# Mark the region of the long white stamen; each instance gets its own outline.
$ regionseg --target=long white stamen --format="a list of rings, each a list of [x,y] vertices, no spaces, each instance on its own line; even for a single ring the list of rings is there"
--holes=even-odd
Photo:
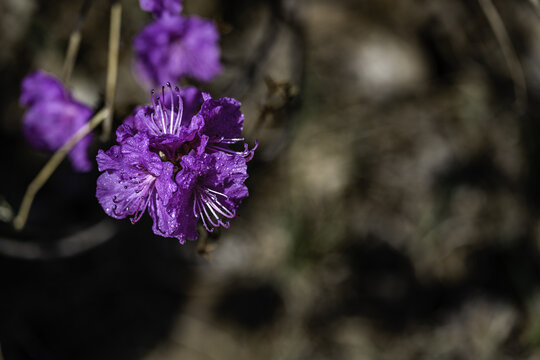
[[[212,143],[216,143],[233,144],[241,141],[245,141],[245,139],[243,138],[228,138],[220,137],[222,138],[210,140]]]
[[[200,217],[199,216],[199,215],[196,210],[196,206],[197,206],[198,199],[197,195],[195,195],[193,205],[193,213],[196,218]]]
[[[212,226],[217,227],[219,226],[219,222],[214,223],[214,222],[210,216],[207,211],[208,204],[204,202],[203,203],[203,210],[206,217]],[[219,220],[219,219],[217,216],[216,218]]]
[[[213,193],[224,197],[228,199],[229,197],[226,195],[222,193],[209,188],[206,188],[205,191]]]
[[[149,116],[145,114],[144,119],[144,121],[147,126],[155,135],[159,135],[159,128],[158,130],[153,121],[154,120],[150,121],[146,118]],[[152,119],[152,116],[149,117]]]
[[[214,225],[212,222],[212,224],[217,227],[218,225],[219,227],[219,225],[221,221],[220,222],[220,217],[219,217],[211,206],[208,206],[208,208],[211,212],[217,222],[218,223]]]
[[[235,216],[236,215],[224,206],[218,201],[209,201],[208,204],[214,208],[219,213],[226,217],[230,218],[234,218]],[[203,197],[202,197],[203,199],[205,198]]]
[[[167,82],[167,87],[169,87],[170,93],[171,110],[171,114],[170,119],[171,119],[170,124],[170,133],[173,134],[173,119],[175,119],[174,112],[174,97],[173,92],[171,88],[171,86],[169,82]]]
[[[201,210],[201,207],[199,201],[198,204],[198,210],[204,226],[208,232],[213,232],[213,229],[209,228],[207,223]]]
[[[159,109],[160,110],[162,126],[162,134],[166,134],[167,132],[167,128],[165,122],[165,115],[161,105],[160,107],[159,103],[158,105]]]
[[[178,95],[178,102],[179,108],[177,116],[175,120],[174,128],[175,130],[174,134],[178,135],[179,133],[181,121],[183,114],[183,103],[182,99],[180,95]]]

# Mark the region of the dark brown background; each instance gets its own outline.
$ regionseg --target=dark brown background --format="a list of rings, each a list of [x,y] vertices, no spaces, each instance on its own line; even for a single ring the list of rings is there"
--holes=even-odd
[[[540,359],[540,107],[540,16],[534,0],[493,1],[504,27],[488,22],[486,0],[313,0],[251,1],[185,0],[185,12],[211,18],[219,24],[225,73],[204,88],[217,96],[235,96],[244,103],[247,138],[261,143],[250,169],[250,196],[229,230],[210,237],[210,260],[198,255],[196,242],[181,246],[174,240],[153,236],[148,216],[135,225],[106,218],[94,197],[97,170],[85,175],[73,173],[68,163],[62,165],[38,196],[25,231],[17,235],[6,223],[0,225],[0,344],[5,359],[444,359]],[[0,4],[0,155],[0,195],[16,210],[26,186],[48,158],[34,151],[22,139],[20,128],[23,111],[18,104],[20,80],[38,67],[60,75],[66,43],[81,3],[74,1],[3,0]],[[76,97],[97,109],[103,101],[108,31],[108,3],[95,0],[84,24],[83,41],[71,84]],[[132,37],[152,19],[132,0],[124,2],[120,67],[115,118],[116,125],[138,104],[148,102],[147,92],[132,75]],[[497,41],[496,32],[507,33],[519,61],[514,64],[505,42]],[[95,142],[92,153],[111,144]],[[0,215],[9,212],[4,202]]]

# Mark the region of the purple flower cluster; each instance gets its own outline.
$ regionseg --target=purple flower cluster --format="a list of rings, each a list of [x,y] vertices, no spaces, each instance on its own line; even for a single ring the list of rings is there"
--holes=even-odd
[[[210,81],[221,72],[219,45],[219,35],[216,27],[213,22],[195,16],[189,17],[179,15],[182,8],[181,0],[140,0],[140,5],[143,10],[151,11],[155,17],[155,21],[144,28],[134,40],[134,45],[136,56],[135,66],[144,81],[152,85],[161,84],[169,80],[177,82],[184,77],[190,77],[200,81]]]
[[[139,0],[140,7],[145,11],[152,12],[154,17],[158,18],[164,16],[171,15],[173,16],[179,14],[182,10],[182,0]]]
[[[29,75],[23,80],[20,100],[20,104],[28,107],[23,119],[23,133],[29,143],[39,150],[50,151],[56,151],[67,142],[69,138],[87,122],[92,114],[92,110],[87,106],[75,100],[71,95],[56,78],[41,71],[38,71]],[[92,165],[87,156],[87,151],[92,139],[90,134],[79,142],[69,153],[70,160],[75,170],[83,172],[90,170]]]
[[[152,90],[152,104],[137,108],[132,116],[128,117],[116,132],[118,144],[105,151],[100,150],[97,156],[99,170],[103,172],[98,179],[96,197],[107,214],[118,219],[129,217],[133,223],[138,221],[147,208],[153,220],[153,233],[166,237],[176,237],[182,244],[186,239],[195,241],[198,237],[196,226],[199,220],[209,232],[220,226],[229,228],[229,219],[236,217],[236,211],[242,200],[248,196],[248,189],[244,183],[248,176],[246,162],[252,158],[255,148],[249,149],[241,135],[244,117],[240,110],[241,103],[231,98],[212,99],[209,95],[191,87],[183,89],[173,88],[167,82],[167,91],[162,87],[161,95],[156,95]],[[233,150],[234,144],[243,145],[242,151]]]

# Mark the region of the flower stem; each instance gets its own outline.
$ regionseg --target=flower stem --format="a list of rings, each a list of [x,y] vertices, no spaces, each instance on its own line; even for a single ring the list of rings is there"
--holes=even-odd
[[[106,106],[98,112],[83,126],[59,149],[53,155],[30,184],[27,189],[18,213],[13,221],[14,228],[19,231],[23,229],[26,223],[28,215],[34,199],[37,193],[42,187],[74,146],[100,124],[109,116],[109,110]]]
[[[119,46],[120,40],[122,7],[120,1],[116,2],[113,2],[111,6],[110,21],[109,46],[108,57],[108,65],[106,82],[105,105],[109,112],[103,126],[103,132],[101,138],[102,142],[109,139],[112,128],[112,120],[116,88],[118,68]]]

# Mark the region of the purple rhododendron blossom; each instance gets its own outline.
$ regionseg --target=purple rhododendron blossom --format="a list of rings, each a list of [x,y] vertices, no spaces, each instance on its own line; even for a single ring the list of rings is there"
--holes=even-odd
[[[20,103],[28,107],[23,119],[23,133],[29,143],[37,149],[45,151],[56,151],[63,145],[83,126],[87,123],[92,114],[91,108],[75,100],[56,78],[41,71],[38,71],[29,75],[22,81]],[[69,157],[74,169],[82,172],[90,170],[92,165],[87,156],[87,151],[93,138],[89,134],[79,142],[69,153]]]
[[[139,0],[140,7],[145,11],[152,12],[156,18],[169,15],[176,15],[180,13],[182,9],[182,0]]]
[[[115,218],[130,218],[133,223],[139,220],[146,208],[153,221],[153,232],[158,235],[177,238],[182,244],[186,239],[195,240],[199,237],[195,228],[199,220],[208,231],[220,226],[229,228],[229,220],[235,217],[238,206],[248,195],[248,189],[244,183],[248,176],[246,163],[252,158],[256,147],[249,149],[241,135],[244,117],[240,110],[241,103],[231,98],[214,99],[195,88],[173,89],[167,82],[167,94],[163,86],[160,96],[152,92],[152,104],[136,108],[134,114],[126,119],[116,132],[118,144],[106,151],[100,150],[97,157],[99,170],[105,172],[98,177],[96,197],[107,214]],[[242,151],[233,150],[234,144],[244,144]]]
[[[184,77],[190,77],[200,81],[210,81],[223,70],[220,62],[219,35],[216,27],[213,22],[196,17],[167,16],[158,19],[143,29],[134,40],[134,47],[136,54],[135,67],[144,81],[152,85],[161,84],[170,80],[177,82]]]
[[[52,76],[42,71],[39,70],[26,76],[23,80],[21,86],[21,90],[20,103],[25,106],[31,106],[38,102],[47,101],[63,100],[69,97],[67,92],[59,81]]]

